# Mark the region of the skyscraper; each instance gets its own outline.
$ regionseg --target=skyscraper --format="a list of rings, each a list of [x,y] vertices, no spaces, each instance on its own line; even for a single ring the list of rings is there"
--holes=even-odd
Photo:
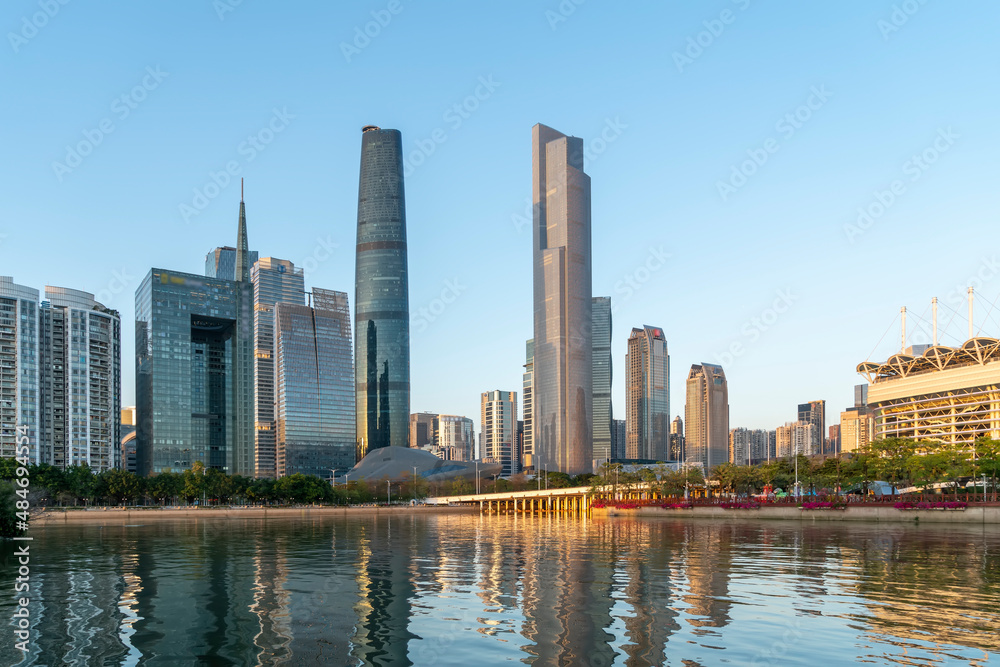
[[[629,338],[626,359],[626,458],[665,461],[669,458],[670,423],[669,384],[669,358],[666,341],[662,329],[646,325],[642,328],[633,328]]]
[[[613,419],[611,393],[613,370],[611,348],[612,320],[611,297],[592,297],[592,323],[593,405],[593,453],[595,470],[602,463],[613,458],[611,432]]]
[[[685,424],[685,446],[687,463],[700,464],[706,473],[719,464],[728,462],[729,419],[728,386],[722,366],[704,363],[691,366],[686,387]]]
[[[592,471],[593,376],[591,335],[592,319],[591,233],[590,177],[584,173],[583,141],[538,123],[532,129],[533,159],[533,289],[534,311],[534,376],[532,402],[532,439],[533,461],[536,471],[544,466],[573,475]]]
[[[421,448],[432,444],[434,439],[434,422],[438,416],[436,413],[415,413],[410,415],[408,445],[412,448]]]
[[[482,431],[481,448],[483,462],[502,465],[502,476],[510,476],[520,472],[520,461],[515,458],[516,450],[515,442],[517,425],[517,392],[494,391],[481,393],[481,427]]]
[[[236,272],[236,248],[229,246],[216,247],[207,254],[205,260],[205,277],[235,280]],[[249,262],[251,266],[258,261],[258,251],[250,251],[249,256]]]
[[[231,474],[254,475],[253,300],[251,283],[216,279],[152,268],[136,291],[136,345],[137,467],[140,475],[184,471],[197,461]]]
[[[472,461],[474,457],[474,436],[472,420],[464,416],[448,415],[441,414],[437,416],[434,422],[434,446],[442,453],[442,457],[448,460],[463,461]]]
[[[255,473],[257,477],[276,478],[275,368],[275,334],[274,307],[278,302],[304,305],[304,273],[290,261],[266,257],[253,264],[251,277],[254,288],[254,372],[255,394]]]
[[[613,419],[613,444],[614,448],[613,459],[625,459],[626,438],[626,420],[622,419]]]
[[[356,255],[355,314],[356,448],[358,461],[371,449],[388,446],[407,447],[410,401],[409,327],[406,224],[401,136],[398,130],[384,130],[374,126],[365,126],[363,130],[359,190]]]
[[[820,400],[798,405],[798,421],[810,423],[815,432],[810,437],[811,451],[802,452],[807,455],[826,454],[824,445],[825,439],[827,433],[825,419],[825,401]]]
[[[296,303],[277,302],[274,306],[276,460],[278,477],[299,473],[327,477],[330,469],[347,470],[355,464],[355,395],[351,349],[351,321],[347,293],[313,288],[312,307]]]
[[[33,463],[42,463],[38,439],[40,423],[39,388],[39,293],[37,289],[15,284],[12,277],[0,276],[0,458],[15,458],[20,438],[29,438],[30,457]],[[24,432],[19,434],[18,428],[23,428]]]
[[[670,432],[670,460],[675,461],[681,461],[685,460],[684,449],[684,434],[683,421],[678,414],[671,423]]]
[[[533,390],[533,375],[534,339],[529,339],[526,343],[526,362],[524,366],[522,402],[523,422],[522,457],[522,465],[526,468],[534,469],[533,442],[533,402],[532,398]]]

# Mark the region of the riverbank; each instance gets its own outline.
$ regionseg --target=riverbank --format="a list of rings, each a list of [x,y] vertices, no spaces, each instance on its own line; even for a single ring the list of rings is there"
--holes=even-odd
[[[291,507],[228,507],[214,508],[210,507],[144,508],[96,508],[78,509],[48,508],[31,518],[31,527],[50,525],[93,523],[112,525],[162,520],[175,520],[296,519],[332,516],[359,516],[415,514],[427,515],[479,513],[476,507],[416,505],[383,506],[313,506]]]
[[[794,506],[763,506],[758,509],[724,509],[720,507],[696,507],[689,509],[664,509],[658,506],[648,506],[627,510],[612,508],[592,508],[593,516],[603,516],[720,519],[748,519],[820,522],[842,522],[849,521],[903,523],[995,524],[1000,524],[1000,506],[972,506],[959,510],[899,510],[890,505],[881,506],[871,505],[858,505],[840,509],[800,509]]]

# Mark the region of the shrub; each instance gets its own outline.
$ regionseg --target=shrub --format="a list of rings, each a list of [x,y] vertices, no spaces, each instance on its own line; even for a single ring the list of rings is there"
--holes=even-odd
[[[759,509],[760,504],[754,501],[740,501],[730,502],[726,501],[719,504],[720,507],[724,509]]]

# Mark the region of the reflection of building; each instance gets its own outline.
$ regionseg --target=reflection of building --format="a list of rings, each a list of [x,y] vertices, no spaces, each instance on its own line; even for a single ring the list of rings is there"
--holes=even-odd
[[[137,464],[140,475],[186,470],[197,461],[231,474],[253,475],[253,426],[252,283],[216,279],[152,268],[136,291],[136,344]]]
[[[434,439],[434,421],[438,416],[434,413],[430,413],[424,412],[411,414],[409,420],[409,429],[408,446],[415,448],[422,448],[426,446],[431,445]]]
[[[410,406],[410,359],[406,221],[401,136],[399,131],[366,126],[363,130],[358,204],[355,299],[355,357],[357,456],[358,461],[371,449],[388,446],[407,446]]]
[[[824,448],[826,433],[827,435],[825,416],[825,401],[820,400],[798,405],[798,422],[806,422],[812,425],[812,433],[810,445],[810,450],[803,452],[808,455],[827,454],[831,453]]]
[[[725,375],[721,365],[704,364],[691,366],[686,386],[685,425],[685,447],[686,461],[691,464],[700,464],[706,473],[719,464],[728,462],[729,408],[728,399],[728,387]]]
[[[96,473],[121,466],[120,432],[121,390],[121,325],[118,313],[95,301],[93,294],[71,289],[47,286],[45,290],[46,299],[39,308],[40,332],[39,398],[41,430],[39,437],[42,461],[61,468],[86,464]]]
[[[481,424],[482,434],[481,449],[484,462],[502,465],[502,476],[510,476],[520,472],[520,459],[515,457],[516,451],[515,443],[517,424],[517,393],[496,390],[481,393]]]
[[[600,464],[613,458],[611,429],[613,420],[611,399],[613,368],[611,349],[612,327],[611,297],[592,297],[592,313],[593,415],[593,454],[595,471]]]
[[[524,429],[523,427],[522,461],[523,467],[534,469],[533,450],[533,403],[532,396],[534,342],[532,338],[526,342],[526,362],[524,366],[523,381],[522,406]]]
[[[330,468],[347,469],[354,464],[355,418],[350,316],[347,293],[312,288],[313,307],[280,302],[274,305],[276,404],[276,433],[277,473],[279,477],[299,473],[325,477]]]
[[[626,458],[666,461],[669,456],[670,415],[669,392],[669,358],[666,341],[662,329],[646,325],[642,329],[633,328],[628,341],[628,351],[626,357]]]
[[[584,173],[583,141],[540,124],[532,128],[533,162],[533,256],[534,350],[532,411],[532,461],[536,470],[546,467],[573,475],[592,471],[592,326],[590,177]]]
[[[290,261],[266,257],[252,265],[251,280],[254,286],[254,351],[255,403],[255,469],[257,477],[275,478],[276,471],[275,362],[275,304],[279,302],[302,305],[304,301],[304,273]]]

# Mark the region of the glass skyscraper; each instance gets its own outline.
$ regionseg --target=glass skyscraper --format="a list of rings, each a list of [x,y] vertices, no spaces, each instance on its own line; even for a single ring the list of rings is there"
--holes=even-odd
[[[254,286],[254,376],[256,392],[255,401],[255,475],[259,477],[274,478],[276,474],[275,376],[275,338],[274,307],[278,302],[305,305],[304,273],[290,261],[266,257],[254,263],[251,272],[251,281]]]
[[[231,280],[235,280],[236,270],[237,249],[229,246],[225,246],[215,248],[206,255],[205,264],[205,276],[215,278]],[[258,251],[249,251],[249,262],[251,266],[258,261]]]
[[[277,301],[274,307],[274,322],[277,473],[279,477],[299,473],[328,478],[333,468],[342,473],[355,464],[355,394],[351,348],[351,320],[347,293],[312,288],[313,307]]]
[[[669,460],[670,411],[669,392],[669,355],[663,330],[657,327],[645,326],[641,328],[633,328],[628,343],[626,359],[626,459]]]
[[[136,292],[136,330],[137,469],[143,475],[187,470],[197,461],[230,474],[254,475],[253,289],[252,284],[152,268]]]
[[[406,226],[401,133],[367,125],[363,129],[359,188],[356,254],[355,313],[356,448],[359,461],[372,449],[389,446],[407,447],[410,401],[409,326]]]
[[[595,463],[595,470],[603,463],[613,458],[612,435],[612,382],[613,366],[611,350],[612,320],[611,297],[592,297],[592,325],[593,403],[593,456]]]
[[[532,129],[533,161],[533,262],[534,352],[532,410],[533,463],[536,470],[546,467],[573,475],[592,472],[593,458],[592,427],[593,400],[592,361],[591,189],[589,176],[584,173],[583,141],[538,123]]]

